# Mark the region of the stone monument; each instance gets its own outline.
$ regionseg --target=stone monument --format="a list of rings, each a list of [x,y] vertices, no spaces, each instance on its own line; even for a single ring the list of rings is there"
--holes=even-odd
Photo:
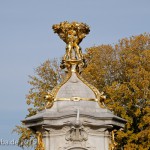
[[[44,110],[31,117],[26,118],[23,122],[27,127],[31,129],[36,133],[37,137],[37,145],[36,150],[114,150],[116,143],[114,139],[114,134],[115,130],[120,130],[118,129],[123,128],[126,121],[123,119],[114,115],[114,114],[105,107],[104,102],[106,97],[93,86],[83,79],[80,74],[82,70],[86,65],[84,56],[82,53],[81,47],[79,45],[83,39],[90,31],[89,26],[83,23],[74,22],[70,23],[68,21],[53,25],[53,29],[66,44],[66,52],[62,60],[61,64],[61,68],[66,70],[66,76],[63,82],[58,85],[44,97],[46,101],[47,99],[47,103]]]

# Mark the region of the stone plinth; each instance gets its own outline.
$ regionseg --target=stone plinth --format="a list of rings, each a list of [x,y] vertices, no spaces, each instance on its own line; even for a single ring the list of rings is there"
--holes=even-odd
[[[42,132],[46,150],[108,150],[111,142],[111,131],[115,129],[123,128],[126,121],[125,120],[114,115],[113,113],[106,109],[100,108],[96,102],[88,101],[57,101],[51,109],[47,109],[40,112],[34,116],[30,117],[23,121],[27,127],[33,130]]]

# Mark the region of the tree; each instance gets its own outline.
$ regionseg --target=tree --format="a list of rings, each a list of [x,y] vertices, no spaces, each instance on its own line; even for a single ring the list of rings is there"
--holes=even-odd
[[[129,39],[125,38],[119,41],[119,43],[114,46],[106,45],[102,45],[97,47],[93,47],[87,50],[87,56],[89,64],[84,73],[83,74],[87,80],[92,82],[95,86],[101,90],[105,91],[107,98],[106,103],[109,108],[114,111],[115,114],[127,120],[127,123],[123,131],[118,131],[117,134],[118,150],[122,147],[126,150],[146,150],[150,149],[150,34],[143,34],[138,36],[133,36]]]
[[[127,120],[127,123],[124,130],[118,131],[116,134],[116,140],[118,144],[116,149],[135,150],[146,150],[150,149],[150,83],[150,34],[140,34],[142,35],[134,36],[127,38],[122,39],[115,45],[105,45],[95,46],[87,49],[85,56],[88,65],[81,74],[86,80],[95,86],[101,91],[104,91],[107,97],[105,104],[110,109],[117,115]],[[60,82],[64,75],[59,68],[58,60],[49,61],[49,59],[36,69],[35,70],[35,76],[30,76],[30,80],[29,83],[31,86],[29,93],[26,97],[27,99],[27,104],[31,107],[28,109],[29,113],[26,117],[31,116],[35,114],[39,111],[43,109],[46,102],[43,98],[47,92],[51,90],[56,85]],[[20,136],[19,142],[19,146],[24,147],[32,146],[35,136],[33,132],[23,126],[17,126],[15,130]]]
[[[116,79],[118,79],[119,67],[117,57],[117,51],[110,45],[101,45],[96,47],[96,46],[86,49],[86,55],[85,55],[87,62],[87,68],[82,72],[82,76],[90,83],[96,87],[97,87],[101,92],[106,85],[111,85],[112,82]]]
[[[26,104],[30,106],[28,109],[28,113],[26,117],[29,117],[35,115],[38,111],[43,110],[45,105],[47,102],[44,98],[44,96],[54,88],[63,78],[64,74],[61,70],[57,59],[53,59],[55,60],[46,60],[45,62],[35,69],[35,75],[33,76],[29,76],[29,80],[30,79],[28,83],[32,86],[31,87],[28,94],[26,96]],[[16,127],[13,131],[19,134],[20,138],[19,139],[18,146],[23,147],[21,148],[30,147],[34,147],[36,146],[35,142],[36,140],[35,133],[29,129],[27,128],[22,124],[21,126],[16,126]]]

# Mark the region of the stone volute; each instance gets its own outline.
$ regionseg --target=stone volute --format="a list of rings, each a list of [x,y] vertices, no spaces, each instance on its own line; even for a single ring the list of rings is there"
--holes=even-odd
[[[105,107],[104,102],[105,97],[102,92],[99,92],[95,87],[91,85],[80,76],[80,73],[85,66],[86,66],[84,57],[82,53],[81,47],[79,45],[83,39],[90,31],[89,26],[83,23],[73,22],[71,23],[67,22],[63,22],[59,24],[53,25],[53,29],[66,44],[66,52],[62,60],[61,68],[66,70],[66,76],[63,82],[58,85],[44,97],[48,101],[44,110],[39,112],[35,116],[29,117],[22,121],[25,125],[27,127],[38,133],[37,136],[40,140],[38,140],[37,147],[41,147],[41,150],[113,150],[116,144],[114,138],[114,131],[124,127],[126,121],[123,119],[114,115],[114,114]],[[42,147],[40,146],[41,142],[44,143]]]

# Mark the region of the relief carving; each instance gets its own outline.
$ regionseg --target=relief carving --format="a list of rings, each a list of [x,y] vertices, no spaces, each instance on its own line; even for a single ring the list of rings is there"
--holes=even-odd
[[[67,132],[66,136],[66,140],[69,141],[77,141],[82,142],[83,141],[87,141],[88,137],[87,132],[85,131],[83,126],[79,126],[79,127],[72,126],[70,130]]]

